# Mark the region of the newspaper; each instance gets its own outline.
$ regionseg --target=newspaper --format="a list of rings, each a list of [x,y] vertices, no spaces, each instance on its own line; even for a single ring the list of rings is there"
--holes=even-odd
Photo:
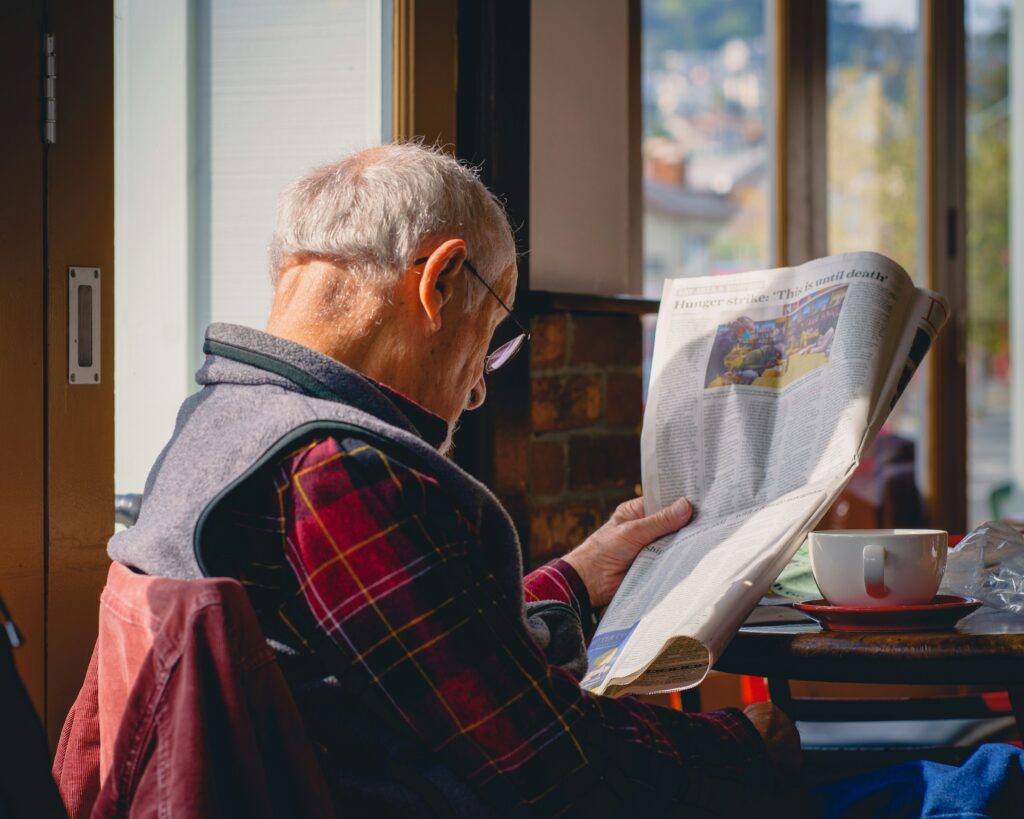
[[[645,510],[651,514],[685,495],[697,511],[690,525],[653,543],[640,553],[608,608],[589,647],[590,668],[582,685],[601,694],[649,693],[688,688],[700,683],[750,612],[846,484],[947,317],[949,304],[938,294],[915,287],[906,272],[892,260],[874,253],[849,253],[816,260],[798,267],[725,276],[666,280],[659,314],[641,448]]]

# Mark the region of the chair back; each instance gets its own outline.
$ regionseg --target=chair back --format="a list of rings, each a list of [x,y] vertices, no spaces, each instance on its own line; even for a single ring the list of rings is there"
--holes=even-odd
[[[129,816],[137,813],[200,816],[241,815],[258,817],[334,815],[331,801],[314,748],[287,683],[266,640],[244,588],[230,577],[181,580],[138,575],[122,564],[113,563],[101,597],[98,638],[85,682],[66,720],[53,773],[71,818]]]

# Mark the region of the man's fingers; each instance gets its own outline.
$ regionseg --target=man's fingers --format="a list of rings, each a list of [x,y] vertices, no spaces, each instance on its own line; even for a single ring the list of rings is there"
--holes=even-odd
[[[665,535],[676,531],[688,523],[692,516],[692,506],[686,498],[681,498],[669,506],[649,516],[639,518],[631,522],[626,523],[625,527],[629,538],[635,542],[646,545]]]
[[[611,517],[611,522],[619,524],[639,519],[644,516],[644,501],[642,497],[636,497],[622,503],[617,507]]]

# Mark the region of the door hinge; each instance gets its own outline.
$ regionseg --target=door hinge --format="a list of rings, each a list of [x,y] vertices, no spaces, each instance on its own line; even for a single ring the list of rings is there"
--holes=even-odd
[[[47,33],[44,37],[45,74],[44,79],[44,109],[43,140],[45,144],[56,144],[56,66],[55,39],[54,35]]]

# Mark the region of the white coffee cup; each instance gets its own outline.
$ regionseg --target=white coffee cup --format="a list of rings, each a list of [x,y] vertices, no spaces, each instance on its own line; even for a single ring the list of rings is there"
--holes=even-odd
[[[840,530],[813,532],[809,536],[809,549],[813,576],[824,598],[832,605],[870,607],[922,604],[930,602],[936,595],[945,569],[948,547],[948,533],[938,530],[912,529],[880,529],[876,530]]]

